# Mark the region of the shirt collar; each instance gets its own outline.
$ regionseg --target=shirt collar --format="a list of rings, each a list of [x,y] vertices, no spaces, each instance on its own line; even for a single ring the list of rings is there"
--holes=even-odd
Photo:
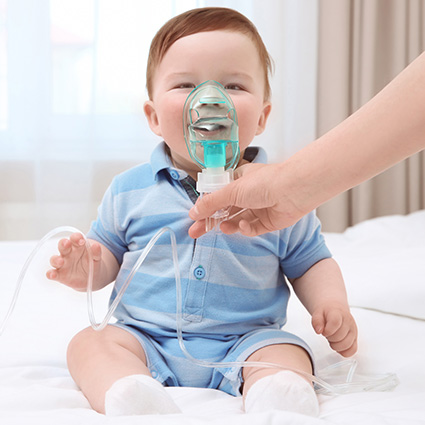
[[[185,171],[175,168],[167,152],[167,148],[165,142],[161,142],[156,146],[151,155],[151,165],[155,180],[158,180],[158,175],[162,170],[166,170],[171,177],[175,180],[181,180],[187,177],[188,175]],[[251,146],[246,149],[243,157],[250,162],[255,163],[267,163],[267,154],[263,148]]]
[[[179,180],[187,177],[188,175],[185,171],[175,168],[168,154],[167,149],[165,142],[160,142],[152,152],[150,161],[153,173],[155,180],[159,179],[158,178],[158,174],[164,170],[175,180]]]

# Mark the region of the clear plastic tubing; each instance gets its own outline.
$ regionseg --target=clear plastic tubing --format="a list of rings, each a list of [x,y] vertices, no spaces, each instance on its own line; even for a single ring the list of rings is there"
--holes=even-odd
[[[0,326],[0,335],[2,335],[15,308],[22,285],[25,276],[34,258],[42,246],[53,237],[61,233],[68,233],[81,232],[77,229],[71,226],[62,226],[54,229],[47,233],[38,243],[28,257],[22,268],[18,278],[12,300],[8,310],[4,319]],[[88,287],[92,290],[93,270],[93,262],[89,243],[83,233],[82,234],[84,238],[89,259],[88,280]]]
[[[0,328],[0,336],[3,332],[15,307],[24,278],[31,263],[39,250],[48,240],[57,235],[64,232],[73,233],[77,232],[82,234],[85,240],[88,257],[87,305],[89,318],[92,328],[97,331],[103,330],[108,324],[132,279],[139,269],[157,241],[164,233],[168,232],[170,236],[176,284],[176,330],[180,348],[187,358],[197,365],[210,368],[222,367],[246,367],[269,368],[292,371],[304,377],[315,384],[316,392],[331,395],[338,395],[357,392],[370,391],[389,391],[396,387],[398,383],[397,375],[391,374],[364,376],[354,375],[358,363],[354,360],[345,360],[330,366],[321,371],[325,374],[348,365],[350,367],[343,383],[331,384],[317,376],[312,375],[303,371],[284,367],[275,363],[242,361],[238,362],[211,362],[195,358],[188,352],[184,343],[182,308],[182,293],[176,241],[174,232],[168,227],[162,228],[149,242],[142,252],[110,307],[102,322],[98,323],[95,318],[93,304],[93,263],[89,241],[80,230],[70,226],[62,226],[54,229],[44,236],[36,246],[27,259],[19,275],[11,304]]]

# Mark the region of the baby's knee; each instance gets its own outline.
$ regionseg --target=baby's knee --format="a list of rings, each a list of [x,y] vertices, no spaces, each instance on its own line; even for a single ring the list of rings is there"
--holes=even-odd
[[[274,344],[263,347],[253,353],[248,359],[250,361],[275,363],[284,366],[298,368],[303,370],[306,369],[311,371],[312,363],[310,355],[303,347],[289,343],[287,344]]]
[[[108,325],[102,331],[97,331],[90,327],[84,329],[75,335],[69,343],[67,353],[67,357],[68,367],[79,363],[82,359],[86,359],[92,356],[97,356],[101,353],[107,355],[116,354],[118,350],[121,354],[123,349],[137,355],[146,364],[146,359],[144,351],[139,342],[132,334],[116,326]]]
[[[259,379],[268,375],[274,374],[280,370],[298,370],[311,374],[313,369],[312,361],[308,353],[303,347],[291,344],[274,344],[260,348],[248,357],[248,362],[263,362],[276,365],[276,368],[264,368],[259,365],[259,367],[253,367],[243,368],[242,374],[246,389],[254,382]]]
[[[68,345],[67,352],[67,360],[68,364],[72,364],[76,358],[79,358],[82,353],[90,351],[90,346],[94,344],[99,343],[98,338],[100,336],[95,334],[98,333],[89,327],[84,329],[75,335],[71,340]]]

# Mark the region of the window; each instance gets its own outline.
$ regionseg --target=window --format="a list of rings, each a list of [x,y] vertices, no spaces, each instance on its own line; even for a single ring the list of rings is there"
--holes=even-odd
[[[155,33],[174,13],[198,6],[200,2],[196,0],[164,0],[159,9],[155,2],[131,0],[40,0],[36,2],[25,0],[0,0],[0,158],[5,159],[74,159],[83,158],[148,160],[151,149],[159,140],[149,129],[143,114],[143,103],[146,99],[145,88],[145,70],[150,43]]]
[[[113,0],[51,0],[50,5],[52,62],[53,100],[53,110],[54,114],[111,115],[138,114],[142,111],[140,107],[145,95],[145,69],[150,42],[157,29],[172,16],[173,2],[169,0],[168,7],[158,8],[155,2],[132,0],[119,1]]]
[[[50,5],[50,29],[52,88],[52,113],[57,114],[89,114],[92,110],[91,106],[93,93],[93,76],[94,68],[93,60],[95,49],[95,2],[91,0],[83,0],[65,1],[51,0]]]

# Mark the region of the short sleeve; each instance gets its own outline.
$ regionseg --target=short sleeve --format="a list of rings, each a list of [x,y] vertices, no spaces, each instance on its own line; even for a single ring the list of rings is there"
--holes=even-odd
[[[115,185],[115,179],[109,188],[108,188],[98,209],[98,215],[96,220],[92,224],[87,236],[89,238],[99,242],[111,251],[121,265],[124,253],[128,251],[127,245],[125,241],[125,236],[123,231],[119,230],[118,221],[119,217],[117,217],[118,213],[116,205],[116,197],[114,189]]]
[[[289,278],[296,278],[301,276],[310,268],[315,264],[323,259],[332,257],[331,253],[326,245],[324,238],[321,232],[321,225],[319,220],[316,216],[314,212],[311,212],[283,233],[283,238],[282,242],[285,247],[285,254],[281,259],[281,264],[284,274]]]

